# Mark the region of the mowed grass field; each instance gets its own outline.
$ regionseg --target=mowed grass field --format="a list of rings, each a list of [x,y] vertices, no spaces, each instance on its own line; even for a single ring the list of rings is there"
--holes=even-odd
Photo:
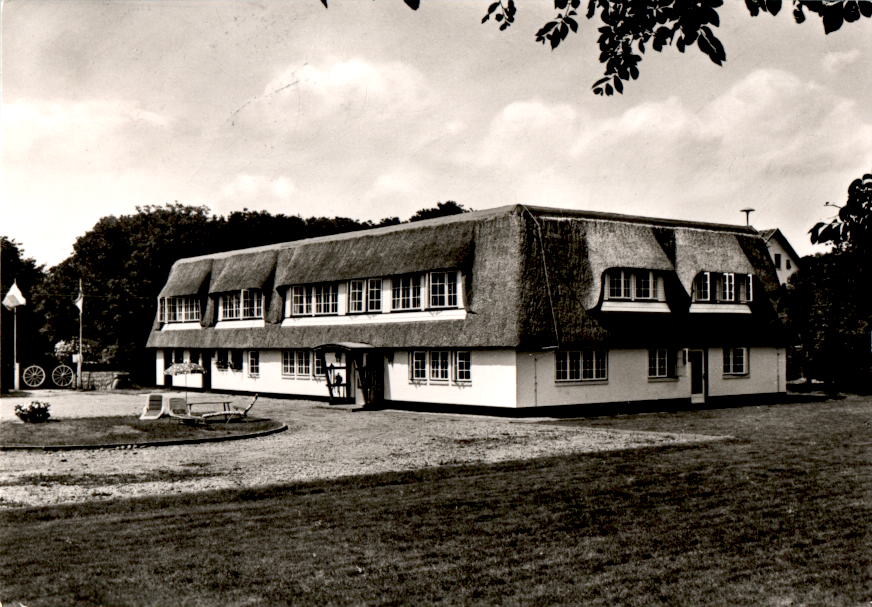
[[[10,510],[0,513],[0,600],[5,605],[196,605],[367,604],[390,605],[446,604],[683,605],[868,605],[872,600],[872,399],[851,397],[835,401],[566,420],[558,423],[635,430],[665,430],[734,436],[730,441],[522,461],[508,464],[452,467],[265,488],[47,508]]]

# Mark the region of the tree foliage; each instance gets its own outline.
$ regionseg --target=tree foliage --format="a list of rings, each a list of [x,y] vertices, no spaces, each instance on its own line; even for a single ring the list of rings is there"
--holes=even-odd
[[[460,204],[451,200],[444,202],[437,202],[436,206],[431,208],[421,209],[411,216],[408,221],[412,222],[465,213],[471,211]]]
[[[854,180],[849,186],[847,202],[842,206],[829,202],[825,205],[840,208],[837,216],[828,222],[818,222],[810,231],[812,244],[831,244],[838,250],[864,252],[868,255],[872,255],[872,172]]]
[[[535,34],[536,41],[555,49],[570,36],[581,31],[580,18],[599,22],[597,42],[600,50],[599,61],[605,66],[604,75],[591,86],[596,95],[611,95],[623,92],[625,82],[639,78],[639,64],[648,47],[660,52],[672,45],[681,53],[694,46],[716,64],[721,66],[726,59],[726,50],[715,33],[720,24],[719,12],[724,0],[585,0],[553,0],[556,16],[544,24]],[[826,34],[836,31],[844,24],[872,16],[872,3],[868,0],[792,0],[793,18],[798,23],[804,23],[807,13],[817,16],[821,21]],[[482,23],[494,20],[502,32],[514,24],[517,12],[516,0],[496,0],[488,5]],[[783,7],[783,0],[745,0],[746,7],[752,17],[765,13],[777,15]],[[418,9],[419,0],[403,0],[411,9]],[[320,0],[327,7],[327,0]]]
[[[872,336],[872,311],[867,294],[872,272],[872,174],[866,174],[850,183],[847,202],[841,206],[828,202],[827,206],[840,207],[837,216],[828,222],[819,222],[809,231],[812,243],[833,245],[831,252],[804,258],[802,268],[794,275],[787,297],[787,316],[790,327],[802,349],[805,376],[820,379],[857,389],[872,387],[872,354],[869,349]]]
[[[0,306],[0,379],[0,385],[5,390],[12,385],[14,364],[13,355],[13,344],[14,322],[16,313],[19,334],[18,345],[18,358],[21,363],[36,359],[48,347],[36,335],[36,328],[42,324],[42,317],[34,313],[34,306],[30,305],[34,292],[40,288],[45,277],[44,269],[31,258],[26,257],[21,245],[14,240],[0,235],[0,298],[4,297],[14,281],[28,300],[28,305],[17,308],[17,313],[7,310],[4,306]]]

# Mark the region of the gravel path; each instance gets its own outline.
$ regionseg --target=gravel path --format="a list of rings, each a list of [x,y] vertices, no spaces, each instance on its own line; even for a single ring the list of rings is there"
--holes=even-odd
[[[112,450],[57,452],[0,452],[0,509],[227,488],[244,487],[466,463],[489,463],[565,454],[716,440],[724,437],[669,433],[641,432],[549,425],[546,419],[509,419],[480,416],[394,411],[359,411],[307,401],[261,398],[252,414],[279,420],[290,426],[286,432],[258,439],[209,444]],[[144,393],[82,393],[46,390],[27,397],[6,397],[0,400],[0,443],[4,423],[18,423],[13,413],[14,405],[36,399],[51,402],[52,419],[113,415],[139,415],[146,398]],[[194,394],[190,400],[213,400],[208,394]],[[247,397],[234,397],[241,403]]]

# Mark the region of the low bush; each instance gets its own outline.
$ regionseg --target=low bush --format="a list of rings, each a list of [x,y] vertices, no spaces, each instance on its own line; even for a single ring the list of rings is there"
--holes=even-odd
[[[30,404],[26,406],[19,404],[15,406],[14,411],[17,417],[26,423],[39,423],[46,422],[50,417],[50,404],[47,402],[42,402],[33,400]]]

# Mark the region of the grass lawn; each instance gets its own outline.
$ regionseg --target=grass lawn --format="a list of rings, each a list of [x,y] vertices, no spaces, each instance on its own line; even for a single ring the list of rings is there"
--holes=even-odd
[[[854,397],[840,401],[572,420],[560,423],[624,429],[684,431],[735,436],[731,441],[532,460],[507,464],[466,466],[246,490],[0,512],[0,601],[8,605],[198,605],[483,603],[488,604],[663,605],[868,605],[872,596],[872,401]]]
[[[182,424],[175,419],[140,420],[136,417],[119,417],[115,416],[62,419],[50,419],[45,423],[28,424],[9,422],[0,422],[0,446],[19,445],[37,446],[46,445],[81,445],[124,444],[191,439],[205,439],[260,432],[280,427],[280,423],[269,420],[249,418],[242,422],[221,422],[194,426]]]

